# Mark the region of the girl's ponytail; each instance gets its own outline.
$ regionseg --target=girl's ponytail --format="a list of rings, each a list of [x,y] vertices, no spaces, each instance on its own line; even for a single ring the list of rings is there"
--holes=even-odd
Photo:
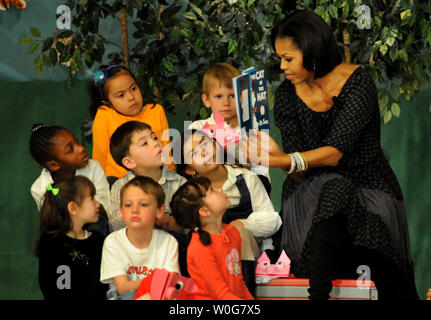
[[[211,239],[210,234],[206,231],[200,228],[197,231],[199,235],[199,238],[202,244],[207,246],[207,245],[211,244]]]
[[[201,224],[200,220],[199,209],[203,207],[204,204],[203,199],[205,193],[211,185],[209,179],[204,177],[200,177],[188,181],[177,190],[173,196],[170,203],[170,207],[172,211],[172,215],[178,224],[182,227],[190,230],[190,236],[192,232],[198,232],[201,243],[208,246],[211,242],[210,234],[206,231],[201,229]]]

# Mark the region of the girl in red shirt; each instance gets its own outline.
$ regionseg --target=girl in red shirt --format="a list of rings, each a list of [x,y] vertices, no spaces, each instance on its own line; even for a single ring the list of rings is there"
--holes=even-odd
[[[195,299],[204,300],[223,300],[254,299],[245,285],[241,271],[241,239],[239,231],[233,226],[221,223],[225,212],[230,205],[229,199],[221,189],[212,188],[209,179],[200,177],[188,181],[177,190],[170,203],[172,214],[180,226],[191,230],[191,239],[187,251],[187,268],[190,275],[200,289]]]

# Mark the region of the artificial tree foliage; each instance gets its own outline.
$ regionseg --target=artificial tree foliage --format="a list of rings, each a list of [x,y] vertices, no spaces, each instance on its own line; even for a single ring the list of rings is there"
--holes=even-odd
[[[31,36],[24,37],[22,42],[29,46],[30,53],[35,54],[34,65],[39,72],[58,63],[65,64],[69,71],[69,82],[78,71],[94,70],[102,64],[127,64],[138,77],[145,97],[159,102],[170,112],[182,119],[194,119],[208,117],[208,111],[201,103],[201,82],[204,71],[214,62],[227,62],[241,69],[253,66],[266,69],[270,84],[277,85],[282,78],[279,68],[279,61],[272,49],[269,38],[271,27],[280,20],[291,10],[296,8],[314,10],[330,24],[347,62],[365,65],[378,85],[380,108],[385,124],[394,116],[399,116],[401,111],[398,102],[401,95],[408,99],[420,89],[429,86],[431,57],[431,1],[407,0],[372,0],[368,1],[348,0],[299,0],[295,1],[265,0],[194,0],[190,1],[170,0],[68,0],[66,4],[72,9],[72,30],[62,30],[43,38],[37,27],[30,27]],[[122,28],[122,38],[115,43],[99,32],[100,22],[112,16]],[[135,26],[127,31],[126,18]],[[136,45],[128,47],[128,41],[132,36]],[[104,54],[109,46],[113,54]]]

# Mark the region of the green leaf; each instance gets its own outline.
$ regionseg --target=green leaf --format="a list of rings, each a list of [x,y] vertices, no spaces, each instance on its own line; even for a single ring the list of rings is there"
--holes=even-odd
[[[379,100],[379,107],[381,112],[385,111],[387,108],[388,103],[389,99],[387,95],[385,95],[380,99]]]
[[[329,6],[329,10],[328,8],[330,16],[334,17],[332,18],[338,19],[338,9],[332,4]]]
[[[314,11],[315,13],[321,16],[322,16],[325,11],[325,7],[323,6],[318,6]]]
[[[404,49],[400,49],[398,53],[401,59],[402,59],[406,62],[408,62],[408,55]]]
[[[391,106],[391,110],[392,114],[398,118],[400,115],[400,106],[398,104],[394,102]]]
[[[390,91],[391,95],[394,100],[398,101],[400,95],[399,86],[394,82],[392,82],[390,86]]]
[[[50,37],[46,39],[43,44],[42,48],[42,52],[44,52],[48,50],[52,47],[54,39],[51,37]]]
[[[389,32],[389,33],[391,37],[398,38],[400,35],[398,28],[396,26],[392,28]]]
[[[33,42],[30,47],[29,52],[30,54],[34,54],[38,49],[39,45],[39,43],[35,42]]]
[[[203,13],[201,9],[194,4],[190,2],[189,3],[189,4],[202,19],[203,17]]]
[[[429,32],[428,30],[427,39],[427,40],[430,46],[431,46],[431,29]]]
[[[382,44],[384,45],[380,46],[379,50],[382,54],[383,56],[387,53],[388,49],[388,48],[386,44]]]
[[[74,34],[74,32],[70,30],[64,30],[66,31],[62,31],[58,34],[58,38],[60,39],[64,38],[68,38]]]
[[[171,61],[166,61],[164,64],[165,69],[171,72],[175,72],[175,69]]]
[[[41,35],[41,33],[39,29],[35,27],[30,27],[30,33],[34,36],[32,37],[39,38]]]
[[[388,46],[392,46],[395,41],[395,38],[393,37],[389,37],[385,40],[387,41],[385,42]]]
[[[381,22],[382,24],[381,19],[377,14],[375,17],[374,15],[374,20],[379,28],[381,27]]]
[[[343,16],[346,18],[348,18],[350,10],[348,2],[345,2],[344,6],[343,7]]]
[[[43,66],[41,61],[41,57],[39,54],[34,60],[33,64],[34,68],[38,71],[39,74],[42,74],[43,72]]]
[[[25,45],[29,45],[32,41],[30,37],[25,37],[21,39],[21,43]]]
[[[407,10],[406,10],[400,13],[402,14],[400,14],[401,20],[404,20],[410,17],[411,15],[411,10],[409,9]]]
[[[56,50],[55,49],[51,49],[49,53],[49,55],[50,61],[53,66],[57,63],[58,59],[58,54]]]
[[[203,40],[202,39],[198,39],[195,43],[194,47],[194,51],[197,53],[203,44]]]
[[[388,123],[391,119],[392,117],[392,113],[391,111],[387,111],[384,116],[384,124]]]
[[[184,12],[184,16],[186,19],[193,20],[197,20],[197,19],[196,15],[192,12],[186,12],[185,14]]]
[[[233,39],[231,40],[230,41],[228,47],[228,55],[232,53],[237,47],[237,41]]]
[[[248,0],[247,6],[249,7],[257,0]]]
[[[50,60],[49,55],[43,55],[43,62],[46,66],[50,67],[51,65],[51,64]]]
[[[389,56],[393,62],[394,61],[398,58],[398,50],[394,47],[392,47],[389,51]]]

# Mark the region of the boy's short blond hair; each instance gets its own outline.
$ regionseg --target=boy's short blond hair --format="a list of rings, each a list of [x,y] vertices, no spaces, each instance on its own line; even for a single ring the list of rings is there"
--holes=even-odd
[[[238,69],[229,64],[225,63],[215,63],[212,67],[207,70],[204,75],[202,85],[204,94],[209,94],[211,86],[218,84],[218,85],[222,85],[228,88],[233,88],[232,82],[232,78],[236,77],[236,76],[240,75]]]
[[[156,199],[158,208],[159,208],[164,204],[165,200],[165,194],[162,186],[151,178],[143,176],[136,176],[131,180],[126,183],[120,190],[120,200],[121,206],[123,203],[123,195],[126,189],[130,187],[130,186],[134,186],[140,188],[144,193],[153,195]]]

